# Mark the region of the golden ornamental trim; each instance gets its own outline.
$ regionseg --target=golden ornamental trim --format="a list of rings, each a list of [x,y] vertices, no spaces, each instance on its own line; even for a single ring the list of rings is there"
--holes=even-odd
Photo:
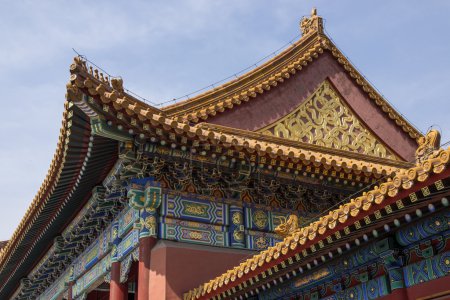
[[[298,222],[298,218],[296,215],[292,214],[287,218],[287,220],[286,217],[278,217],[283,220],[282,223],[275,228],[275,232],[280,236],[283,238],[287,237],[287,236],[291,235],[298,230],[299,227]]]
[[[383,158],[394,159],[398,159],[392,151],[391,151],[366,128],[357,116],[332,87],[327,80],[319,85],[315,92],[289,114],[262,129],[257,131],[267,135],[299,141],[324,147],[354,152]]]
[[[317,9],[313,8],[311,12],[311,16],[309,17],[303,17],[300,22],[300,29],[302,33],[303,37],[309,34],[319,32],[319,33],[323,33],[323,19],[319,16],[317,14]]]
[[[424,161],[434,154],[434,152],[439,149],[441,138],[439,131],[435,130],[431,130],[424,136],[419,138],[418,143],[419,144],[417,149],[415,153],[416,162],[420,162]]]

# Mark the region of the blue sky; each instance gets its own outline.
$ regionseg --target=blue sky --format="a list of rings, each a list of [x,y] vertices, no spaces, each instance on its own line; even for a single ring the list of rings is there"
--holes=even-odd
[[[0,146],[0,204],[0,240],[9,239],[44,179],[55,150],[61,122],[66,84],[69,77],[68,69],[74,55],[73,47],[113,75],[123,77],[125,87],[155,102],[159,102],[180,96],[227,77],[266,56],[299,34],[299,20],[316,6],[320,15],[324,16],[327,33],[356,66],[384,95],[403,114],[423,132],[433,124],[443,132],[443,141],[450,140],[450,97],[448,93],[450,82],[450,1],[329,1],[201,0],[180,1],[2,1],[0,12],[0,84],[1,91]]]

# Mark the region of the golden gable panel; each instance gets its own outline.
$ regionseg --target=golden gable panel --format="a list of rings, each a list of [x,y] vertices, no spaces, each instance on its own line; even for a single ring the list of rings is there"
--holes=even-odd
[[[398,159],[395,155],[367,129],[349,107],[344,102],[328,81],[324,81],[319,87],[306,101],[301,104],[293,111],[284,117],[260,130],[263,134],[314,144],[320,146],[360,153],[383,158]]]

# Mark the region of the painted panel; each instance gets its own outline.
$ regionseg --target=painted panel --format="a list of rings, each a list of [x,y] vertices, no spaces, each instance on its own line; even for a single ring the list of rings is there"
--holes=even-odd
[[[201,200],[197,198],[170,194],[164,194],[161,211],[161,215],[169,217],[213,224],[221,224],[223,225],[228,224],[228,213],[227,204],[221,203],[221,202]]]
[[[403,268],[405,284],[408,287],[425,282],[438,278],[445,276],[450,275],[450,251],[428,258],[416,263],[408,265]]]
[[[123,238],[121,242],[119,243],[117,251],[118,259],[121,260],[134,249],[138,246],[139,242],[139,231],[137,230],[132,230],[124,237]]]
[[[291,214],[297,214],[300,222],[302,224],[306,217],[299,215],[298,212],[279,209],[275,209],[271,208],[253,205],[251,205],[244,208],[245,212],[245,223],[247,229],[262,231],[272,231],[279,225]]]
[[[129,208],[128,206],[128,208],[124,210],[121,214],[119,218],[119,226],[118,233],[119,237],[123,237],[133,226],[135,221],[139,219],[139,212],[135,209]]]
[[[257,231],[249,230],[246,235],[246,242],[247,248],[257,250],[262,250],[266,249],[271,246],[274,246],[277,242],[281,241],[276,234],[272,233],[261,232]]]
[[[229,205],[229,214],[231,218],[231,221],[228,228],[229,234],[230,246],[236,248],[245,248],[246,241],[245,236],[244,215],[243,211],[243,207],[235,205]]]
[[[297,299],[306,299],[310,300],[314,299],[339,300],[349,299],[362,300],[372,300],[389,294],[389,291],[386,276],[381,276],[344,290],[332,288],[335,292],[333,295],[327,296],[325,295],[330,290],[320,287],[314,286],[318,281],[323,282],[323,280],[330,280],[332,275],[327,268],[324,268],[279,287],[270,289],[263,293],[259,294],[259,299],[263,300],[282,299],[289,299],[293,297]]]
[[[369,300],[376,299],[383,296],[388,295],[389,293],[387,282],[385,276],[379,277],[351,288],[341,291],[335,294],[333,299],[340,300],[348,299],[363,300]]]
[[[415,243],[449,229],[450,217],[450,210],[442,213],[434,215],[424,220],[409,226],[401,229],[396,232],[396,238],[399,244],[403,246],[409,245]]]
[[[80,296],[84,292],[89,289],[91,285],[103,276],[109,271],[111,263],[111,258],[109,254],[99,262],[95,265],[87,272],[81,277],[77,279],[73,287],[73,296],[76,297]]]
[[[164,223],[160,223],[160,238],[206,245],[221,246],[229,246],[228,234],[223,226],[206,224],[197,222],[172,219],[165,219]]]
[[[95,241],[90,245],[87,248],[73,263],[74,271],[73,277],[77,278],[87,270],[97,263],[99,259],[105,255],[111,248],[111,225],[105,229]]]

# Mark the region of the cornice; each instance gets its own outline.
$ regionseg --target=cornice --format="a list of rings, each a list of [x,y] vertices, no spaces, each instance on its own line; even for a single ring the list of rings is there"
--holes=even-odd
[[[381,209],[386,205],[387,199],[395,199],[401,192],[412,190],[416,185],[420,185],[429,179],[434,174],[444,174],[444,171],[448,169],[450,158],[450,146],[447,150],[441,149],[434,153],[424,161],[409,169],[404,171],[359,197],[352,199],[338,208],[331,211],[326,215],[321,217],[316,221],[302,228],[296,230],[282,241],[271,247],[251,257],[232,269],[215,278],[184,294],[184,300],[204,299],[208,299],[234,287],[249,273],[256,274],[260,274],[273,265],[273,261],[283,257],[287,259],[297,253],[308,245],[324,239],[336,228],[352,224],[356,221],[356,217],[361,214],[364,214],[375,209]]]
[[[100,100],[104,111],[115,110],[119,120],[125,117],[130,119],[136,130],[145,134],[152,128],[159,128],[164,131],[177,135],[187,137],[192,140],[206,141],[215,144],[220,144],[227,148],[233,148],[239,151],[243,149],[251,153],[256,152],[260,155],[266,155],[275,158],[297,162],[302,161],[316,165],[322,165],[328,168],[333,167],[339,169],[383,175],[391,175],[411,165],[401,162],[375,158],[364,155],[336,150],[298,142],[293,142],[248,131],[226,128],[203,123],[192,125],[178,121],[166,115],[160,111],[134,99],[113,87],[108,81],[99,80],[89,73],[83,60],[76,58],[74,63],[71,67],[71,81],[67,88],[73,97],[82,97],[82,91],[87,92],[90,96]]]

